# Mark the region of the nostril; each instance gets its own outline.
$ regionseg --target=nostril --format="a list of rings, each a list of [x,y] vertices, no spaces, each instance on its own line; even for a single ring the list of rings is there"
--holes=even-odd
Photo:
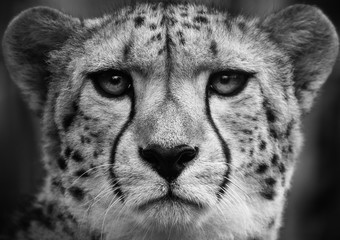
[[[157,166],[158,165],[158,161],[159,157],[156,151],[155,151],[151,149],[147,149],[139,148],[139,151],[140,155],[142,158],[153,166]]]
[[[181,151],[177,161],[176,164],[183,165],[187,164],[189,162],[194,159],[197,155],[198,153],[198,148],[196,147],[194,148],[187,146]]]

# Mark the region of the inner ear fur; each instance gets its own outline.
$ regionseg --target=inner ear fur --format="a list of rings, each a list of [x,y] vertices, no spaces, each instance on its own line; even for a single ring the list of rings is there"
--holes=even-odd
[[[319,89],[327,79],[331,72],[336,60],[338,52],[338,36],[334,26],[321,10],[311,5],[293,5],[276,13],[269,16],[264,20],[263,25],[272,38],[290,57],[293,63],[294,69],[294,81],[295,93],[300,105],[303,114],[308,112],[313,104],[313,100],[317,94]]]
[[[80,25],[80,21],[57,10],[46,7],[35,7],[22,12],[12,20],[5,32],[2,44],[5,62],[8,70],[11,77],[18,86],[26,99],[30,107],[37,113],[41,113],[47,96],[49,73],[47,69],[47,62],[49,53],[61,47],[65,41],[75,34]]]

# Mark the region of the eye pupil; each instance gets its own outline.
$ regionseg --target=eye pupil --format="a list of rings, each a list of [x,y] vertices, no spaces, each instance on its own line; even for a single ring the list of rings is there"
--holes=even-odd
[[[224,83],[228,83],[233,77],[236,78],[233,76],[229,76],[223,75],[221,78],[221,82]]]
[[[117,85],[121,83],[122,77],[120,76],[112,76],[111,79],[112,79],[111,83],[115,85]]]

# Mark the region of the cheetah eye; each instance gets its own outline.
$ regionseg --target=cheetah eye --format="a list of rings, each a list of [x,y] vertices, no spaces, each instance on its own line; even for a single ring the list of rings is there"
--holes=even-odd
[[[225,96],[232,96],[237,94],[241,92],[245,87],[251,75],[250,73],[238,71],[221,71],[223,72],[218,72],[211,75],[209,80],[210,88],[215,92],[220,95]]]
[[[110,70],[106,71],[100,72],[90,74],[90,78],[91,78],[97,91],[106,97],[110,98],[114,97],[118,97],[123,95],[127,93],[127,91],[131,88],[132,82],[130,75],[122,71],[114,70]]]

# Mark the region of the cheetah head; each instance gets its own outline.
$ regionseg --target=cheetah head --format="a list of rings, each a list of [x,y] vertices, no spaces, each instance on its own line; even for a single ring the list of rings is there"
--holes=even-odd
[[[147,239],[162,239],[165,234],[174,239],[248,239],[252,238],[275,239],[296,159],[301,147],[300,117],[310,109],[315,95],[332,70],[338,50],[338,39],[334,27],[320,10],[306,5],[295,5],[263,18],[250,18],[235,16],[199,5],[141,4],[134,7],[127,7],[101,18],[81,20],[52,9],[43,7],[32,8],[19,14],[8,27],[3,42],[4,55],[10,74],[21,90],[30,107],[40,116],[44,140],[44,158],[47,174],[44,190],[38,199],[57,202],[58,206],[71,214],[81,227],[99,230],[115,239],[137,239],[145,235]]]

